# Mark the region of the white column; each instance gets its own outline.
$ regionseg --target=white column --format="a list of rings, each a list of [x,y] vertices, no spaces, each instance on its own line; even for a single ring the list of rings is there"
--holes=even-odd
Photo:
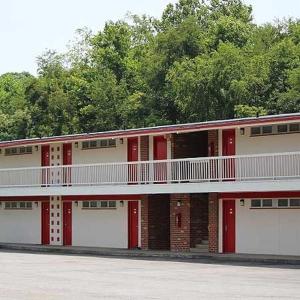
[[[63,235],[62,232],[62,196],[51,196],[50,199],[50,245],[62,245],[63,241],[62,240]],[[50,166],[58,166],[62,165],[62,157],[63,153],[62,148],[62,144],[50,144]],[[50,172],[50,179],[51,183],[61,184],[62,176],[60,169],[55,169]]]

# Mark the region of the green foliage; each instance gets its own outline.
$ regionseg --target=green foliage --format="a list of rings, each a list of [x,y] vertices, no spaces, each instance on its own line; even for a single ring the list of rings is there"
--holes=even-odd
[[[88,28],[79,29],[66,54],[49,51],[37,58],[39,74],[35,77],[27,73],[8,73],[0,76],[0,139],[10,139],[68,134],[75,133],[159,125],[182,122],[191,122],[279,113],[300,112],[300,21],[288,19],[258,26],[252,20],[252,8],[239,0],[180,0],[175,4],[168,4],[159,20],[146,16],[128,15],[125,21],[107,22],[102,31],[93,34]]]

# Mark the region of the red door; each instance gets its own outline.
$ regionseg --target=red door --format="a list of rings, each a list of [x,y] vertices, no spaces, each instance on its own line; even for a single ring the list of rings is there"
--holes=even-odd
[[[153,154],[154,160],[166,160],[167,158],[167,139],[163,136],[154,136],[153,145]],[[160,182],[162,183],[167,181],[167,166],[165,162],[161,162],[161,163],[157,162],[156,164],[155,162],[154,173],[154,179],[156,182]]]
[[[72,203],[70,202],[64,202],[63,205],[63,245],[70,246],[68,245],[72,245]]]
[[[231,156],[235,155],[235,129],[226,129],[228,130],[223,130],[222,135],[222,155],[225,156]],[[224,159],[223,168],[223,178],[228,179],[234,179],[235,177],[235,159],[233,158],[229,158],[225,160]]]
[[[50,146],[48,145],[43,145],[41,148],[41,166],[44,167],[50,166]],[[44,170],[42,170],[42,184],[44,185],[48,183],[49,183],[49,176],[50,172],[46,169]]]
[[[72,143],[65,143],[67,144],[63,144],[63,165],[72,165]],[[63,180],[64,184],[70,184],[71,182],[71,167],[65,167],[63,171]]]
[[[131,162],[138,161],[138,138],[134,137],[135,138],[128,138],[127,150],[128,162]],[[134,163],[133,165],[129,165],[128,170],[128,179],[129,183],[133,183],[137,182],[137,167]]]
[[[223,200],[223,252],[226,253],[234,253],[235,251],[235,200]]]
[[[138,201],[129,201],[128,204],[128,248],[130,249],[139,247],[138,246]]]
[[[42,245],[48,245],[50,242],[50,206],[49,202],[42,202],[41,219],[41,241]]]

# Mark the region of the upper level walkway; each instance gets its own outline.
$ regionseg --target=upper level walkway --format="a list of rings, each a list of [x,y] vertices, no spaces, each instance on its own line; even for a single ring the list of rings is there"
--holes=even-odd
[[[291,191],[300,190],[300,152],[248,155],[192,158],[167,160],[110,163],[75,165],[42,167],[0,169],[0,196],[29,196],[52,195],[115,195],[138,194],[173,193],[237,192],[244,191]]]

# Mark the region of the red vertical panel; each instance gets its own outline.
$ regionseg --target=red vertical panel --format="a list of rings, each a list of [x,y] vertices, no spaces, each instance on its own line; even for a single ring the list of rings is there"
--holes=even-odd
[[[231,156],[235,155],[236,152],[235,147],[236,142],[235,141],[235,129],[230,129],[226,130],[223,130],[222,135],[222,152],[223,156]],[[224,159],[223,168],[223,178],[226,178],[230,180],[235,178],[235,159],[233,158],[229,158],[225,160]]]
[[[163,136],[154,136],[153,141],[153,156],[154,160],[166,160],[167,158],[167,139]],[[157,162],[159,163],[155,163],[154,172],[154,181],[158,183],[165,183],[167,180],[167,166],[165,162],[160,162],[162,163]]]
[[[63,144],[63,165],[72,165],[72,143],[65,143],[67,144]],[[71,168],[66,167],[63,171],[63,183],[66,184],[66,185],[71,183]]]
[[[222,135],[222,152],[223,156],[228,156],[235,155],[236,151],[235,150],[235,129],[226,129],[228,130],[223,130]]]
[[[64,202],[63,205],[63,245],[67,246],[72,245],[72,202]]]
[[[127,146],[128,150],[128,161],[138,161],[138,138],[136,137],[132,138],[128,138],[128,144]]]
[[[130,249],[139,247],[138,246],[138,201],[129,201],[128,204],[128,248]]]
[[[235,251],[235,200],[223,200],[223,252],[226,253],[234,253]]]
[[[138,161],[138,138],[136,137],[132,137],[134,138],[128,138],[127,145],[127,156],[128,162],[131,162]],[[137,177],[137,167],[134,163],[133,165],[129,165],[128,170],[128,182],[131,183],[136,183],[138,178]]]
[[[163,160],[167,159],[167,139],[163,136],[154,136],[154,142],[153,146],[154,150],[154,160]]]
[[[50,242],[50,206],[49,202],[42,202],[41,219],[41,241],[42,245],[48,245]]]
[[[72,163],[72,143],[65,143],[67,144],[63,144],[63,165],[71,165]]]
[[[48,145],[42,145],[41,150],[41,166],[49,166],[50,164],[50,146]]]
[[[44,167],[50,166],[50,145],[42,145],[41,150],[41,166]],[[49,174],[50,174],[48,170],[46,169],[44,170],[42,170],[42,184],[45,185],[48,183],[49,183]]]

